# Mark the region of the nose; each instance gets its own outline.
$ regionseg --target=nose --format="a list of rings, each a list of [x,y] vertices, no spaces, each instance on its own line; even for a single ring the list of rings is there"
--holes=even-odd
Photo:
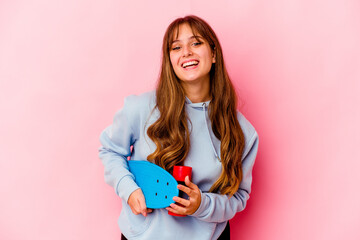
[[[191,50],[189,46],[185,45],[183,48],[183,55],[184,57],[188,56],[192,54]]]

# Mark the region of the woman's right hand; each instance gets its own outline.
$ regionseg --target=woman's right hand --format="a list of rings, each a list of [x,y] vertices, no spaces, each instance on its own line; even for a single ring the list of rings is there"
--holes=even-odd
[[[130,194],[128,201],[128,205],[129,205],[132,211],[135,215],[142,214],[145,218],[147,215],[147,213],[151,213],[153,209],[149,209],[146,207],[145,198],[141,189],[139,188]]]

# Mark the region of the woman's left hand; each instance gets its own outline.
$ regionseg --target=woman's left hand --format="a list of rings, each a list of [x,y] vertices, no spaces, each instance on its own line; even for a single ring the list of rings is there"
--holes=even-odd
[[[181,197],[173,197],[173,200],[179,204],[172,203],[169,208],[168,206],[166,209],[171,212],[178,214],[185,215],[190,215],[196,212],[196,211],[199,207],[201,202],[201,193],[197,185],[193,183],[190,181],[188,176],[186,176],[185,179],[185,184],[186,186],[178,184],[178,189],[186,193],[189,197],[189,199],[179,198]]]

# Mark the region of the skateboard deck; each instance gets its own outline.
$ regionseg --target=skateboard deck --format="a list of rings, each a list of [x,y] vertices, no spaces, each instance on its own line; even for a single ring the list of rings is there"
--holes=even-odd
[[[175,203],[172,198],[179,195],[179,191],[177,188],[178,183],[172,175],[162,168],[155,164],[148,162],[149,161],[129,160],[128,163],[131,172],[135,177],[135,181],[140,188],[141,188],[144,195],[147,208],[155,209],[168,207],[171,203]]]

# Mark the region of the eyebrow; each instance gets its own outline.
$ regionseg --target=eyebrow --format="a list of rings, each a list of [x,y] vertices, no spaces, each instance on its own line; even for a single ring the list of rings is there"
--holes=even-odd
[[[201,38],[202,40],[202,37],[197,35],[193,36],[192,36],[187,39],[191,40],[189,39],[193,39],[196,38],[194,39]],[[172,44],[176,42],[180,42],[180,40],[174,40],[170,43]]]

